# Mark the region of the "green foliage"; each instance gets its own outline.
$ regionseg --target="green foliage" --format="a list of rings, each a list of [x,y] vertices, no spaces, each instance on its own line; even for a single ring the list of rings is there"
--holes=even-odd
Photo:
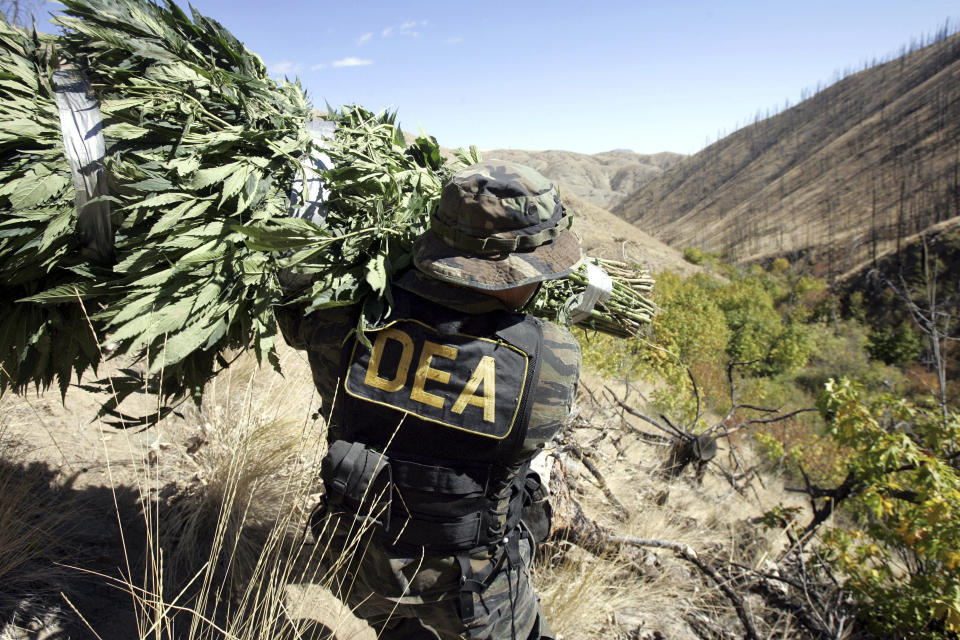
[[[64,392],[73,366],[77,375],[101,361],[95,335],[120,345],[118,352],[145,355],[152,374],[162,375],[163,395],[197,392],[223,363],[226,350],[252,346],[259,358],[272,358],[275,331],[270,302],[277,292],[269,273],[272,259],[247,247],[233,225],[268,219],[286,210],[286,189],[310,141],[303,124],[309,109],[300,86],[271,81],[262,62],[215,22],[196,13],[190,18],[171,2],[166,9],[142,0],[66,1],[67,14],[56,18],[68,31],[59,39],[2,27],[2,63],[11,74],[0,89],[0,151],[4,158],[0,203],[5,234],[0,239],[0,266],[5,300],[16,303],[4,313],[0,389],[48,385],[55,372]],[[75,201],[67,162],[62,146],[50,77],[61,59],[84,71],[96,92],[104,123],[117,261],[111,268],[87,264],[74,243]],[[74,302],[83,298],[86,310]]]
[[[776,275],[768,274],[755,265],[748,272],[715,289],[714,297],[718,306],[723,312],[730,335],[725,351],[731,360],[750,363],[749,368],[756,374],[770,375],[797,370],[807,362],[812,348],[810,331],[803,322],[809,314],[807,310],[796,305],[799,298],[808,292],[817,290],[818,283],[806,278],[791,280],[785,270]]]
[[[695,371],[702,392],[712,400],[720,401],[723,392],[718,384],[722,379],[722,368],[730,336],[723,312],[717,304],[714,294],[719,282],[709,276],[699,274],[685,279],[673,274],[662,274],[658,277],[657,300],[660,310],[651,327],[651,344],[642,350],[642,358],[650,374],[666,381],[667,386],[655,394],[654,398],[662,408],[680,413],[686,421],[693,418],[696,402],[689,385],[687,367]]]
[[[915,361],[921,354],[923,347],[922,339],[910,321],[904,320],[894,327],[879,328],[871,331],[866,348],[872,357],[887,364],[903,367]]]
[[[819,540],[821,558],[826,558],[856,598],[864,621],[881,637],[924,638],[956,637],[960,630],[960,420],[954,412],[944,418],[938,405],[916,405],[902,398],[909,382],[898,368],[871,357],[884,355],[889,362],[911,362],[920,348],[916,333],[907,323],[887,334],[872,332],[854,318],[838,319],[835,298],[827,293],[823,282],[794,274],[787,264],[766,271],[756,266],[744,271],[728,269],[728,283],[702,275],[686,278],[664,273],[658,277],[657,303],[660,307],[647,343],[595,339],[585,346],[585,360],[613,374],[654,378],[659,384],[654,396],[658,408],[680,422],[689,423],[693,411],[687,367],[695,374],[707,410],[722,413],[726,410],[724,363],[733,358],[758,358],[754,366],[737,379],[737,395],[759,405],[792,408],[809,405],[818,392],[820,415],[802,414],[752,433],[760,454],[788,473],[802,465],[807,478],[817,485],[839,487],[817,495],[827,514],[840,505],[843,511]],[[784,508],[768,513],[767,525],[792,527],[798,512]],[[861,385],[832,381],[838,374],[861,381]]]
[[[708,276],[700,274],[684,279],[673,274],[664,274],[660,277],[657,292],[657,300],[661,311],[654,322],[653,333],[656,344],[672,354],[682,362],[711,361],[720,361],[729,342],[729,332],[722,310],[717,303],[715,293],[719,285],[718,281]],[[660,356],[653,356],[655,362]]]
[[[812,329],[803,323],[796,317],[791,316],[783,325],[781,330],[772,343],[768,354],[769,366],[769,371],[779,373],[797,371],[807,363],[812,352]]]
[[[686,261],[696,265],[703,266],[710,268],[716,268],[720,263],[720,255],[715,252],[707,252],[695,247],[688,247],[683,250],[683,256]]]
[[[778,257],[771,263],[769,271],[774,274],[778,274],[783,273],[790,269],[790,262],[784,257]]]
[[[695,247],[688,247],[683,250],[683,255],[684,259],[693,264],[698,265],[702,265],[707,258],[707,254],[700,249]]]
[[[734,281],[717,291],[717,304],[724,313],[727,325],[731,333],[726,351],[731,359],[743,362],[756,362],[751,366],[759,373],[766,367],[766,361],[773,343],[782,329],[782,321],[774,306],[773,297],[758,277]]]
[[[306,302],[310,311],[352,303],[363,303],[364,314],[360,322],[368,325],[377,322],[386,311],[390,299],[389,284],[394,274],[410,265],[413,239],[427,228],[430,210],[439,199],[442,184],[460,164],[448,164],[439,154],[439,147],[433,137],[421,136],[409,147],[405,145],[393,113],[375,114],[359,106],[347,106],[338,112],[333,110],[328,117],[336,123],[336,135],[325,150],[336,167],[324,175],[331,193],[327,203],[327,216],[320,227],[307,223],[312,228],[300,230],[293,218],[280,218],[269,222],[273,234],[266,239],[256,234],[256,227],[240,229],[259,247],[280,252],[292,249],[281,263],[281,268],[306,276],[310,285],[295,295],[295,302]]]
[[[847,585],[857,593],[865,620],[881,634],[892,637],[939,638],[960,632],[960,472],[955,464],[960,438],[960,417],[952,413],[945,421],[939,413],[890,396],[864,403],[856,386],[846,381],[829,381],[817,405],[828,422],[827,432],[847,453],[844,464],[854,496],[847,505],[858,525],[833,527],[822,539],[834,566],[847,578]]]
[[[74,372],[81,372],[98,353],[96,343],[89,331],[69,331],[76,327],[86,328],[82,310],[76,303],[93,289],[92,273],[75,254],[74,232],[76,216],[70,172],[65,158],[50,76],[58,60],[53,38],[16,29],[0,19],[0,158],[0,211],[2,218],[0,225],[0,295],[7,306],[0,323],[0,392],[11,386],[22,390],[31,379],[39,386],[48,387],[55,379],[64,394]],[[58,290],[70,304],[17,304],[17,300],[41,294],[46,290]]]
[[[811,357],[807,365],[796,376],[796,383],[809,394],[817,395],[830,378],[846,378],[857,381],[870,394],[899,392],[906,388],[905,376],[899,369],[871,359],[867,351],[868,329],[854,320],[844,320],[837,323],[817,323],[810,325],[812,342]]]
[[[745,369],[754,375],[773,377],[798,371],[806,364],[815,347],[818,328],[809,324],[810,311],[806,304],[823,290],[822,282],[808,278],[796,278],[787,270],[770,275],[761,268],[753,268],[750,274],[731,272],[735,277],[725,282],[703,273],[685,278],[671,273],[659,274],[655,299],[660,310],[654,319],[647,341],[625,345],[599,340],[584,344],[585,359],[607,373],[643,377],[665,383],[653,397],[662,410],[673,411],[688,419],[693,417],[696,403],[688,377],[688,367],[696,379],[703,400],[714,409],[724,411],[728,400],[726,365],[728,361],[753,361]],[[790,382],[781,380],[776,384],[789,386]]]
[[[576,328],[574,333],[581,345],[583,361],[584,365],[609,377],[624,377],[632,379],[644,377],[648,371],[645,365],[644,358],[640,355],[645,347],[641,341],[626,339],[618,339],[608,335]]]
[[[866,322],[866,317],[867,311],[864,296],[862,291],[858,290],[851,293],[847,299],[847,311],[850,317],[851,317],[862,323]]]
[[[332,115],[338,126],[327,151],[337,166],[325,176],[331,192],[323,225],[288,217],[288,189],[313,143],[305,125],[311,109],[299,84],[270,80],[262,61],[216,22],[192,10],[190,17],[171,1],[164,8],[146,0],[65,0],[66,13],[54,19],[67,30],[58,39],[0,25],[0,152],[4,160],[0,175],[0,290],[11,305],[0,320],[0,390],[49,386],[55,378],[65,393],[72,376],[99,365],[98,338],[116,345],[115,353],[145,358],[149,379],[133,376],[110,381],[124,396],[150,384],[164,397],[199,396],[206,382],[228,363],[228,352],[252,347],[258,360],[276,365],[274,306],[285,302],[278,275],[289,273],[313,284],[296,296],[312,308],[362,303],[364,324],[380,320],[391,302],[389,283],[394,272],[409,267],[412,239],[425,229],[445,179],[461,164],[446,161],[435,138],[423,134],[407,147],[392,114],[375,115],[357,106]],[[103,118],[113,224],[116,231],[116,263],[105,267],[87,263],[74,240],[76,215],[72,180],[62,143],[50,76],[62,60],[84,71],[95,91]],[[609,304],[628,300],[629,332],[636,332],[654,310],[644,296],[653,281],[630,266]],[[461,162],[479,162],[477,150],[455,152]],[[585,282],[572,282],[573,293],[583,292]]]

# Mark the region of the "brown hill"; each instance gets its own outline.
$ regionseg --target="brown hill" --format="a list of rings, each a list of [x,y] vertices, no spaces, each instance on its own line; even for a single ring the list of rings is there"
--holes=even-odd
[[[960,214],[960,33],[947,37],[944,32],[934,43],[845,78],[794,107],[734,133],[667,170],[613,210],[675,248],[691,246],[727,254],[731,259],[744,261],[791,253],[806,255],[820,273],[837,274],[896,246],[902,238]]]
[[[666,270],[686,275],[699,271],[700,267],[695,266],[685,260],[679,252],[611,213],[587,201],[560,184],[565,207],[574,215],[573,229],[581,238],[584,251],[589,256],[631,261],[642,265],[654,274]]]
[[[571,192],[604,209],[608,209],[684,158],[682,154],[667,152],[648,155],[639,154],[629,151],[612,151],[590,155],[566,151],[530,151],[507,149],[483,151],[484,159],[502,159],[531,166],[552,180],[566,187],[565,194]]]
[[[636,187],[682,159],[683,155],[667,152],[646,156],[627,151],[614,151],[591,155],[562,151],[493,150],[481,152],[484,160],[498,159],[521,163],[533,167],[558,184],[565,205],[574,215],[574,229],[581,238],[585,253],[590,256],[636,262],[655,274],[667,270],[682,274],[689,274],[702,270],[683,259],[681,253],[613,214],[596,202],[609,201],[614,202],[635,191]],[[441,147],[441,151],[448,159],[453,157],[450,148]],[[404,131],[407,142],[412,143],[417,136]]]

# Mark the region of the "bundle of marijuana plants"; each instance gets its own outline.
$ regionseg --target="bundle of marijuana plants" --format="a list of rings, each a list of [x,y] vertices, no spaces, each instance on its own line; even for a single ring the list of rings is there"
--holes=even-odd
[[[425,229],[445,179],[458,167],[480,160],[476,150],[458,152],[456,161],[443,158],[436,140],[423,134],[408,146],[390,114],[375,115],[357,106],[327,113],[337,131],[324,145],[336,168],[323,175],[330,192],[324,219],[312,221],[289,216],[289,190],[316,144],[306,126],[312,111],[300,84],[270,79],[262,62],[218,23],[193,11],[190,17],[170,0],[162,7],[145,0],[64,0],[65,13],[55,18],[65,33],[51,37],[0,23],[0,295],[8,303],[0,313],[0,391],[57,385],[64,394],[72,379],[104,360],[102,345],[111,344],[110,353],[139,356],[147,362],[147,374],[111,378],[110,412],[124,396],[147,386],[167,398],[191,395],[198,401],[205,383],[238,352],[252,347],[258,359],[276,365],[274,305],[306,302],[310,311],[332,305],[363,304],[362,326],[383,316],[390,304],[390,277],[409,264],[412,239]],[[653,310],[644,296],[650,277],[629,268],[618,276],[614,295],[580,323],[618,335],[635,333]],[[64,109],[64,79],[85,81],[101,118],[86,136],[103,136],[103,158],[78,168],[65,120],[90,115]],[[534,312],[562,321],[570,299],[585,288],[582,273],[544,291]],[[310,284],[292,300],[278,286],[280,272],[308,275]],[[84,222],[95,210],[100,217],[97,232],[110,234],[108,251],[84,234]]]

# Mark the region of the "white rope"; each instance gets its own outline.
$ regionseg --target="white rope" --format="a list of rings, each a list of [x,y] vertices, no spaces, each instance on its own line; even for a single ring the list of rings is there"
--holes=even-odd
[[[298,169],[289,193],[288,216],[306,219],[318,224],[323,222],[327,214],[325,203],[330,193],[319,172],[330,170],[334,167],[332,160],[321,149],[326,147],[326,141],[334,136],[335,125],[332,121],[312,120],[307,123],[307,129],[312,138],[313,146],[311,153],[301,159],[304,171]]]
[[[568,305],[572,305],[568,312],[569,319],[572,324],[576,324],[589,317],[597,304],[605,302],[612,295],[613,285],[613,280],[602,268],[587,260],[586,265],[587,269],[587,288],[582,294],[568,301]]]
[[[108,194],[106,174],[104,170],[105,144],[102,132],[103,124],[97,103],[89,83],[82,72],[77,70],[62,70],[53,73],[55,95],[65,152],[70,168],[75,190],[75,199],[78,216],[76,228],[82,256],[103,263],[111,263],[113,256],[113,233],[110,218],[110,205],[107,199],[92,200]]]

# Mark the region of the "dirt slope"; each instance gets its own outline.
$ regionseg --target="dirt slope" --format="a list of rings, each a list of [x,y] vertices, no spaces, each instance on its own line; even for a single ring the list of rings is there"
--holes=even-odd
[[[778,254],[803,253],[810,255],[824,273],[837,274],[897,243],[897,239],[960,214],[960,34],[955,34],[891,61],[849,76],[792,108],[740,130],[669,169],[612,210],[675,248],[693,246],[726,253],[733,259],[752,260]]]
[[[590,256],[638,262],[654,274],[667,270],[682,274],[691,274],[701,269],[683,259],[681,253],[649,235],[637,226],[628,223],[624,220],[572,193],[561,184],[561,190],[565,205],[574,215],[574,231],[580,236],[585,253]]]
[[[533,167],[552,180],[564,185],[567,193],[571,192],[596,205],[608,209],[685,157],[680,154],[667,152],[649,155],[643,155],[628,151],[612,151],[590,155],[566,151],[532,151],[508,149],[482,151],[485,160],[498,159],[521,163]]]

